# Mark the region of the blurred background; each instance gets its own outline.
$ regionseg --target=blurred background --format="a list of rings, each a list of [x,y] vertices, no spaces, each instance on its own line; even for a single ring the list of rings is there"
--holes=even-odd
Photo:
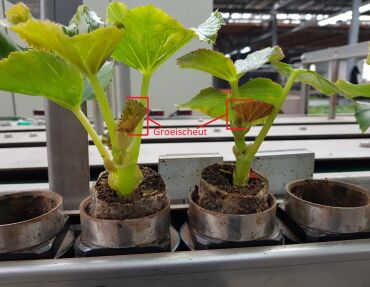
[[[341,59],[334,63],[328,60],[317,60],[324,54],[316,53],[311,60],[304,59],[305,53],[370,40],[370,2],[358,0],[206,0],[169,1],[165,0],[127,0],[126,4],[131,7],[151,2],[164,9],[187,27],[196,26],[207,18],[211,11],[219,10],[227,23],[221,30],[216,44],[213,48],[224,53],[234,60],[245,58],[249,53],[271,45],[281,45],[286,56],[285,61],[297,67],[305,67],[317,71],[333,80],[340,78],[359,83],[370,81],[370,73],[363,59],[342,58],[350,55],[341,55]],[[151,99],[150,107],[155,114],[163,117],[189,115],[191,113],[178,114],[175,104],[182,103],[194,96],[201,88],[212,86],[228,90],[227,84],[204,73],[191,70],[183,70],[176,67],[176,58],[194,49],[208,46],[194,40],[160,68],[154,77],[150,93]],[[296,84],[283,109],[286,114],[324,114],[333,117],[333,113],[344,114],[353,114],[353,108],[351,103],[340,97],[331,101],[331,111],[329,99],[317,92]],[[125,97],[138,95],[140,86],[140,77],[136,72],[121,64],[117,64],[113,84],[109,92],[110,101],[117,116],[121,113]],[[3,92],[0,98],[0,118],[23,117],[28,118],[43,114],[44,102],[42,98],[31,98]],[[99,17],[105,18],[105,10],[108,0],[95,0],[75,1],[69,0],[62,4],[55,4],[59,17],[72,14],[68,9],[73,6],[73,2],[82,2],[98,12]],[[283,82],[275,71],[267,65],[263,69],[246,74],[242,81],[261,76],[268,77],[277,81]],[[23,0],[30,7],[34,17],[43,17],[44,0]],[[4,11],[17,1],[1,0],[0,17],[4,17]],[[88,117],[94,118],[94,103],[88,103]],[[15,39],[15,35],[10,32],[10,36]],[[362,48],[356,46],[352,50]]]

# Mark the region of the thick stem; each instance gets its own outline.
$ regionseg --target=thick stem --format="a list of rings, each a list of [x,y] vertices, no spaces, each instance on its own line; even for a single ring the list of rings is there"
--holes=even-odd
[[[141,89],[140,96],[143,97],[148,97],[148,94],[150,82],[152,76],[151,72],[147,74],[143,74],[142,84]],[[142,136],[136,136],[132,151],[132,159],[137,165],[138,160],[141,142]],[[136,134],[141,134],[143,128],[144,118],[143,118],[136,129]]]
[[[81,109],[79,109],[75,111],[72,111],[79,120],[93,141],[104,161],[110,160],[110,156],[100,138],[84,113],[83,113]]]
[[[256,154],[264,140],[272,125],[275,119],[279,113],[295,81],[295,80],[299,73],[299,70],[294,70],[288,79],[288,80],[283,89],[281,97],[277,104],[274,106],[273,110],[269,116],[266,121],[254,142],[247,150],[247,153],[244,161],[242,161],[239,168],[249,176],[249,171],[253,160]]]
[[[126,152],[124,162],[122,165],[117,167],[117,174],[112,176],[112,181],[114,176],[116,179],[116,189],[118,194],[122,196],[127,196],[131,194],[140,183],[142,179],[142,175],[140,170],[137,164],[138,160],[141,142],[141,136],[135,136],[135,137],[129,151]],[[143,97],[149,96],[148,95],[149,86],[152,74],[143,74],[143,77],[140,96]],[[143,127],[144,119],[142,119],[135,130],[134,134],[141,134]]]
[[[233,80],[235,81],[230,81],[229,83],[232,91],[231,98],[235,99],[240,98],[240,93],[238,85],[238,80]]]
[[[89,74],[88,79],[91,85],[96,96],[97,101],[100,107],[101,112],[107,127],[113,152],[116,148],[117,144],[116,131],[116,126],[114,118],[114,116],[111,109],[106,95],[96,75],[90,75]]]
[[[243,186],[247,185],[248,181],[248,174],[245,174],[245,169],[242,168],[245,163],[247,149],[245,141],[245,135],[247,131],[245,130],[237,130],[233,130],[234,140],[235,145],[234,148],[234,153],[236,160],[236,167],[233,176],[233,184],[237,186]],[[238,85],[238,81],[231,81],[230,84],[232,91],[231,99],[236,99],[240,98],[240,93]],[[231,125],[232,128],[241,128],[236,126],[232,120]]]

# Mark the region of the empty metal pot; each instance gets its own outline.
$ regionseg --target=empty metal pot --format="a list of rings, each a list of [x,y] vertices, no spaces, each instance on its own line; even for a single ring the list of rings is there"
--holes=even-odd
[[[146,245],[163,239],[170,234],[170,202],[167,196],[167,204],[163,209],[156,213],[151,215],[135,219],[114,220],[108,219],[100,219],[90,216],[88,209],[91,202],[91,197],[87,197],[80,205],[81,231],[81,241],[90,244],[97,246],[109,248],[124,248],[145,246]]]
[[[275,224],[276,206],[277,206],[275,197],[269,193],[269,202],[270,208],[262,212],[249,214],[228,214],[206,210],[199,205],[194,201],[196,189],[188,195],[189,205],[188,216],[190,225],[198,232],[208,237],[221,240],[239,242],[255,240],[266,238],[273,232]]]
[[[369,191],[359,186],[347,183],[335,181],[323,180],[304,179],[292,182],[287,185],[286,190],[285,208],[289,216],[301,227],[320,231],[326,233],[350,233],[370,231],[370,195]]]
[[[65,220],[63,213],[63,201],[61,195],[48,191],[29,191],[25,192],[17,192],[0,196],[0,253],[8,253],[28,249],[49,241],[60,232],[63,227]]]

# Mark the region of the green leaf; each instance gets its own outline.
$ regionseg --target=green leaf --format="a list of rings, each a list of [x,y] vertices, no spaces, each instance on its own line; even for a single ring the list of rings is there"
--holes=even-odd
[[[101,27],[104,27],[105,25],[104,21],[97,15],[95,11],[90,10],[86,5],[80,5],[77,10],[77,11],[70,21],[68,27],[62,26],[63,31],[69,36],[73,36],[84,33],[88,33],[93,31]]]
[[[240,107],[244,109],[244,103],[248,102],[246,110],[250,111],[261,106],[265,111],[270,109],[271,105],[275,105],[280,98],[282,91],[282,87],[278,84],[269,79],[261,78],[257,78],[249,81],[240,87],[240,101],[233,101],[234,105],[242,104]],[[226,114],[226,99],[228,99],[229,95],[215,88],[208,88],[203,90],[196,96],[188,102],[179,107],[186,107],[200,112],[214,118]],[[254,116],[250,113],[243,116],[250,118],[256,118],[252,124],[257,124],[262,122],[257,114],[263,114],[253,110]],[[228,118],[230,121],[234,119],[234,113],[231,108],[230,102],[229,105]],[[244,101],[247,99],[251,101]]]
[[[72,38],[66,35],[61,28],[61,25],[48,21],[41,21],[31,18],[28,21],[11,27],[20,37],[28,42],[32,46],[40,50],[50,50],[78,68],[83,73],[86,75],[96,74],[102,66],[114,51],[123,35],[123,31],[116,27],[107,27],[99,28],[91,33],[77,35]]]
[[[230,59],[223,54],[219,52],[207,49],[199,49],[189,53],[177,59],[177,64],[182,68],[189,68],[199,70],[210,74],[214,76],[227,81],[231,81],[237,79],[237,73],[234,65],[231,59]]]
[[[101,68],[97,74],[98,79],[104,91],[106,91],[109,87],[112,81],[114,73],[114,62],[112,61],[107,61]],[[94,93],[90,83],[87,79],[84,80],[83,101],[89,101],[95,99],[95,93]]]
[[[339,92],[347,97],[351,99],[353,99],[357,97],[370,97],[370,84],[353,84],[343,80],[339,80],[334,84],[339,88]]]
[[[293,67],[290,65],[289,64],[278,61],[274,61],[271,63],[273,67],[277,70],[277,72],[281,74],[282,76],[289,77],[293,71]]]
[[[75,69],[69,65],[63,60],[49,53],[38,51],[29,51],[25,52],[12,52],[9,57],[0,61],[0,90],[24,94],[34,96],[43,96],[68,109],[75,110],[80,107],[82,99],[82,94],[83,82],[81,74]]]
[[[315,72],[305,69],[298,69],[299,72],[296,81],[304,83],[309,85],[313,87],[324,94],[328,95],[332,95],[338,93],[338,89],[335,84],[331,82],[322,76]],[[272,62],[272,64],[277,71],[284,76],[289,77],[294,70],[291,65],[285,63],[279,62]]]
[[[244,74],[250,71],[258,69],[268,62],[277,61],[279,61],[284,58],[284,55],[280,47],[276,46],[272,47],[269,47],[252,53],[248,55],[247,56],[244,60],[237,60],[235,63],[236,71],[237,69],[238,78],[242,77]]]
[[[20,49],[15,42],[10,39],[6,34],[1,31],[0,32],[0,58],[7,58],[10,53],[15,51],[19,51]]]
[[[369,52],[366,63],[369,65],[370,65],[370,42],[368,43],[369,47]]]
[[[235,125],[242,127],[246,125],[250,126],[252,125],[263,124],[271,112],[274,106],[278,105],[282,95],[282,87],[278,84],[267,78],[255,78],[257,79],[252,79],[239,87],[240,97],[243,101],[235,101],[233,109],[235,116]],[[234,116],[228,117],[232,119]]]
[[[226,114],[226,101],[228,94],[214,88],[209,87],[200,91],[201,92],[188,102],[184,104],[180,105],[180,107],[185,108],[190,108],[194,110],[198,111],[213,118],[221,116]]]
[[[118,23],[124,26],[126,31],[125,36],[121,40],[113,55],[113,58],[143,73],[152,73],[164,62],[188,42],[195,36],[194,32],[184,27],[177,21],[168,15],[162,10],[150,4],[132,9],[127,9],[125,5],[121,3],[115,2],[108,6],[107,18],[109,22],[116,24]]]
[[[357,101],[355,103],[355,115],[356,119],[360,126],[361,131],[364,132],[369,128],[370,124],[370,104],[369,102]]]
[[[219,29],[224,25],[225,25],[225,22],[220,12],[217,10],[218,11],[213,12],[209,18],[203,23],[196,28],[191,28],[189,29],[193,30],[201,41],[206,41],[211,44],[215,44],[217,37]]]
[[[117,1],[113,1],[115,2],[110,3],[107,8],[107,20],[108,22],[117,26],[123,26],[124,24],[124,20],[126,16],[127,10],[128,12],[128,6],[123,3]]]
[[[252,79],[247,82],[239,87],[240,97],[243,98],[247,98],[256,100],[264,102],[275,106],[280,99],[282,94],[282,90],[283,90],[281,86],[270,79],[264,78],[255,78],[257,79]]]

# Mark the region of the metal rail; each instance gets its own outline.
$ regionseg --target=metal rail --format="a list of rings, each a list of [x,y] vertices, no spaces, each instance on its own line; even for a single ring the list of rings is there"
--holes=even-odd
[[[365,286],[370,280],[370,273],[368,269],[370,262],[370,240],[360,240],[279,246],[245,248],[187,252],[163,253],[152,254],[70,259],[5,262],[0,263],[0,286],[26,286],[30,287],[43,285],[51,287],[74,286],[86,287],[140,286],[179,286],[191,286],[195,287],[214,286],[280,286],[334,286],[338,287],[349,286]]]

